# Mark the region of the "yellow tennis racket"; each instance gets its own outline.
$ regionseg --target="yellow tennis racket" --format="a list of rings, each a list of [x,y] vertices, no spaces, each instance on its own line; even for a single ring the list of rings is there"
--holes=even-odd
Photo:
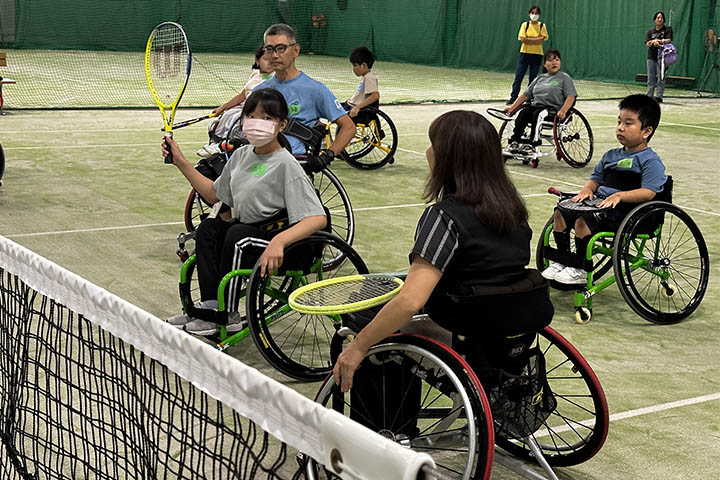
[[[333,315],[350,313],[363,310],[386,303],[399,292],[403,284],[402,280],[394,276],[386,274],[368,274],[364,275],[355,275],[333,278],[312,283],[301,287],[292,292],[289,297],[289,304],[292,309],[302,314],[314,314]]]
[[[187,85],[191,69],[191,54],[186,34],[179,24],[172,22],[164,22],[155,27],[148,38],[145,54],[145,67],[146,79],[151,93],[162,114],[163,118],[165,137],[172,137],[172,130],[175,113],[178,105]],[[171,152],[165,159],[165,163],[173,163]]]

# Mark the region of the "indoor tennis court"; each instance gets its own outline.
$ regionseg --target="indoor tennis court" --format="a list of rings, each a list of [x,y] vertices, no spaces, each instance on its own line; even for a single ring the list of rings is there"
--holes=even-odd
[[[6,162],[0,190],[0,234],[162,319],[181,311],[177,290],[181,264],[176,254],[178,234],[184,231],[183,212],[190,187],[176,168],[164,164],[160,151],[162,121],[144,82],[141,52],[109,52],[107,57],[94,53],[91,71],[102,70],[118,56],[121,64],[137,64],[137,78],[102,77],[110,92],[118,84],[135,95],[132,100],[110,99],[107,105],[82,105],[83,99],[51,98],[60,73],[42,69],[46,49],[0,48],[8,53],[8,67],[0,67],[0,75],[16,78],[19,84],[5,88],[5,115],[0,117],[0,139]],[[714,478],[720,464],[720,447],[717,417],[720,413],[720,352],[717,336],[720,283],[716,264],[720,247],[720,171],[719,78],[712,91],[667,85],[660,125],[650,144],[674,179],[673,202],[688,213],[702,231],[710,256],[710,281],[700,307],[688,319],[673,325],[653,325],[634,313],[614,286],[595,296],[592,320],[583,326],[575,323],[572,292],[551,291],[555,312],[552,327],[573,343],[595,370],[607,397],[610,416],[609,434],[603,448],[590,460],[577,466],[554,469],[561,479],[587,480],[594,479]],[[440,114],[463,108],[486,115],[487,108],[503,108],[514,72],[421,65],[417,63],[379,59],[374,68],[380,80],[381,106],[397,127],[399,143],[394,163],[372,171],[358,170],[337,158],[330,167],[346,187],[355,215],[354,247],[373,273],[406,270],[416,224],[426,205],[421,197],[427,174],[428,125]],[[540,231],[550,216],[558,198],[547,193],[549,186],[564,191],[579,191],[603,152],[618,146],[615,134],[618,100],[624,96],[645,91],[645,85],[626,76],[622,82],[578,78],[578,108],[589,121],[594,135],[594,156],[586,168],[573,168],[551,156],[541,159],[537,169],[513,160],[505,164],[529,211],[533,251]],[[219,72],[226,65],[219,90],[206,90],[216,72],[197,82],[192,73],[188,86],[189,106],[180,105],[176,120],[202,116],[244,84],[253,56],[246,49],[239,53],[201,53],[193,70]],[[350,96],[357,82],[345,57],[316,54],[299,56],[297,66],[317,79],[324,78],[339,100]],[[290,380],[267,364],[249,338],[225,352],[312,400],[319,385]],[[202,122],[176,131],[174,137],[190,160],[207,139],[207,125]],[[639,2],[650,14],[661,7],[674,8],[674,21],[690,32],[686,10],[674,7],[677,2]],[[491,479],[520,478],[516,472],[495,464]],[[683,7],[716,8],[715,18],[720,19],[720,5],[686,0]],[[21,84],[32,84],[23,93],[30,102],[22,106],[15,94]],[[23,57],[28,70],[12,73],[13,58]],[[323,38],[309,26],[314,45],[321,51]],[[564,70],[581,69],[568,52]],[[526,4],[507,2],[524,15]],[[68,72],[72,63],[60,63],[53,68]],[[512,21],[513,29],[523,16],[516,14]],[[146,35],[157,22],[149,22]],[[649,21],[639,25],[640,35]],[[71,56],[87,56],[79,50]]]

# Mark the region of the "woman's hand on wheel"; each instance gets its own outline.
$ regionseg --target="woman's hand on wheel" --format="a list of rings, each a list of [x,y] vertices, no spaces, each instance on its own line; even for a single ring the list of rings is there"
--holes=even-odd
[[[352,342],[340,355],[333,369],[333,375],[335,384],[340,386],[341,392],[348,392],[352,386],[354,373],[364,358],[366,353],[356,346],[356,342]]]

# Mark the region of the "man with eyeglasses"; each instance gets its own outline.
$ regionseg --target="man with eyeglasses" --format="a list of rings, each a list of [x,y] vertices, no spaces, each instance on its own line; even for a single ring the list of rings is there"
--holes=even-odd
[[[327,166],[335,156],[341,153],[355,133],[355,125],[339,102],[326,85],[311,78],[296,68],[295,61],[300,51],[294,29],[286,24],[274,24],[264,32],[264,57],[270,60],[275,76],[259,85],[254,89],[273,88],[280,91],[287,102],[290,116],[306,126],[314,127],[322,117],[338,125],[339,130],[332,144],[317,155],[308,159],[309,167],[314,171],[318,171]],[[301,154],[307,152],[304,145],[298,138],[288,135],[293,154]]]

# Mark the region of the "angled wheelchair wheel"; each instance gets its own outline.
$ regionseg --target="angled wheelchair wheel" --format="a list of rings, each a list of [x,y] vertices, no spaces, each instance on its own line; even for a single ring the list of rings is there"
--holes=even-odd
[[[4,174],[5,166],[5,159],[4,152],[2,148],[2,145],[0,145],[0,186],[2,186],[2,178]]]
[[[246,310],[252,338],[266,360],[284,374],[296,379],[310,381],[322,380],[331,370],[330,343],[340,321],[339,316],[301,314],[291,309],[288,303],[289,294],[302,285],[329,278],[368,272],[366,265],[355,251],[347,243],[329,234],[317,233],[287,247],[284,254],[283,265],[280,270],[267,277],[262,277],[258,265],[253,271],[247,286]]]
[[[510,138],[513,132],[513,121],[505,120],[501,125],[498,132],[501,142],[502,152],[509,152]],[[506,155],[507,158],[511,155]]]
[[[184,213],[184,218],[185,228],[187,232],[191,232],[195,230],[202,220],[204,220],[210,213],[212,206],[202,198],[202,196],[193,188],[190,192],[186,202]]]
[[[553,221],[552,214],[542,230],[536,248],[536,268],[541,271],[549,267],[551,262],[545,258],[545,247],[557,249],[555,239],[552,233]],[[595,248],[596,253],[593,257],[593,280],[599,279],[613,268],[612,259],[611,255],[603,253],[597,248]],[[597,247],[603,247],[606,251],[610,251],[612,247],[613,238],[600,238],[596,244]],[[570,246],[572,251],[575,251],[574,240],[574,236],[571,234]]]
[[[323,205],[330,213],[331,232],[335,235],[351,245],[354,239],[355,228],[354,215],[349,197],[347,193],[339,179],[331,170],[326,168],[320,172],[311,175],[311,179]]]
[[[593,151],[593,135],[589,123],[582,113],[572,107],[568,112],[565,120],[561,121],[555,118],[553,125],[553,137],[556,147],[558,157],[572,167],[577,168],[583,167],[589,163],[592,157]]]
[[[539,346],[545,358],[548,385],[557,404],[556,408],[545,421],[541,428],[531,436],[550,465],[555,466],[567,466],[579,464],[593,457],[603,445],[608,432],[609,416],[606,398],[596,375],[583,357],[567,340],[551,328],[547,327],[539,333]],[[511,440],[497,436],[495,444],[515,456],[529,460],[534,459],[531,450],[523,440]]]
[[[686,318],[697,309],[706,291],[709,277],[709,257],[705,241],[698,227],[686,212],[671,203],[659,201],[652,201],[639,206],[629,213],[619,228],[613,256],[613,264],[619,290],[633,311],[650,322],[661,324],[676,323]]]
[[[411,335],[394,335],[383,342],[371,348],[355,374],[353,387],[349,393],[341,393],[331,376],[325,379],[316,397],[316,401],[349,417],[402,445],[430,455],[444,478],[471,479],[489,479],[494,455],[492,418],[487,400],[478,379],[462,357],[447,347],[433,340]],[[311,479],[338,478],[311,459],[307,465],[306,478]]]
[[[362,109],[361,113],[369,119],[364,123],[357,123],[355,134],[343,152],[343,159],[352,166],[359,169],[370,170],[379,168],[389,163],[393,163],[398,144],[398,136],[396,127],[388,115],[381,110],[370,107]]]

